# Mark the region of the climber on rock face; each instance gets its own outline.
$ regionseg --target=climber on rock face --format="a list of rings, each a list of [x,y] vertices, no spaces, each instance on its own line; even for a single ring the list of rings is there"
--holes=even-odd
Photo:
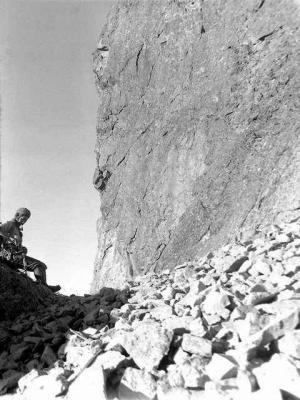
[[[42,262],[26,255],[27,249],[22,246],[22,228],[31,215],[30,211],[26,208],[21,208],[16,211],[14,218],[0,225],[0,237],[2,246],[1,255],[18,267],[25,269],[27,271],[33,272],[36,280],[50,288],[54,293],[61,289],[60,285],[52,286],[48,285],[46,281],[46,272],[47,266]]]

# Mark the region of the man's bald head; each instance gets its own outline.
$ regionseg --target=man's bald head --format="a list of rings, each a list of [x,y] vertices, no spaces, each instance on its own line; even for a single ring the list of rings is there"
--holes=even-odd
[[[26,208],[20,208],[16,211],[14,219],[21,224],[23,224],[28,220],[31,215],[31,212]]]

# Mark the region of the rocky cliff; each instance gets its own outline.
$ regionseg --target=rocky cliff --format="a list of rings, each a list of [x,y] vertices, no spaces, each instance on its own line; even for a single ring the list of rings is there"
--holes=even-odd
[[[100,37],[94,56],[94,69],[99,97],[96,152],[97,160],[94,183],[100,194],[100,216],[98,222],[99,245],[92,288],[94,292],[103,286],[120,287],[127,278],[154,270],[161,270],[167,266],[171,268],[183,260],[193,259],[225,243],[241,231],[253,231],[259,226],[275,222],[299,207],[300,190],[299,97],[300,71],[299,2],[288,0],[158,0],[120,0],[111,11],[107,24]]]

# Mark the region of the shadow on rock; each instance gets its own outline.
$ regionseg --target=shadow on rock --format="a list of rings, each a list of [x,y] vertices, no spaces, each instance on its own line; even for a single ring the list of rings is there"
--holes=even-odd
[[[106,331],[115,326],[117,310],[127,302],[129,295],[128,290],[118,290],[110,288],[102,288],[97,295],[72,296],[68,297],[61,295],[52,296],[52,304],[45,306],[38,305],[36,311],[19,314],[14,320],[7,320],[0,322],[0,395],[15,389],[21,377],[27,374],[27,379],[33,376],[38,377],[41,384],[46,384],[44,378],[52,368],[62,377],[62,390],[67,383],[67,379],[79,368],[99,350],[99,338]],[[18,384],[24,389],[24,381]],[[60,368],[64,364],[64,369]]]

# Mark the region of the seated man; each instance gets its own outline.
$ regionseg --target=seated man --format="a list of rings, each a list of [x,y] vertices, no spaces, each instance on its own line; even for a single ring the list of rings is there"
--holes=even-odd
[[[31,214],[29,210],[25,208],[19,208],[17,211],[13,219],[5,223],[0,225],[0,237],[2,242],[2,246],[1,256],[3,257],[11,263],[33,273],[37,281],[49,287],[54,293],[61,289],[60,285],[54,286],[47,285],[46,280],[46,265],[42,262],[26,255],[27,249],[22,246],[22,227],[29,218]]]

